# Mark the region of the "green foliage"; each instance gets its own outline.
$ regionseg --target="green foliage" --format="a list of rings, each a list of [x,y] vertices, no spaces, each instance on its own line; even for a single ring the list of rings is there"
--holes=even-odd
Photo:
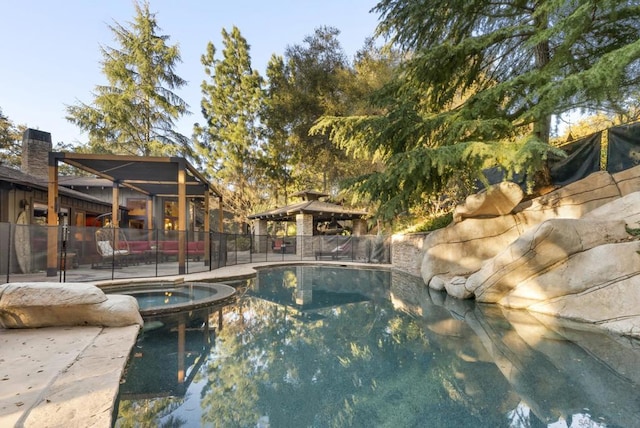
[[[636,236],[640,236],[640,228],[631,228],[627,226],[626,225],[626,230],[629,235]]]
[[[283,57],[273,55],[268,63],[266,72],[267,82],[265,90],[265,95],[260,113],[260,121],[264,126],[263,140],[259,151],[257,164],[259,172],[265,179],[263,183],[267,194],[271,195],[271,203],[286,205],[288,201],[289,188],[293,185],[294,148],[291,143],[290,126],[293,116],[291,83]]]
[[[88,146],[92,152],[137,155],[171,156],[175,155],[192,156],[189,139],[174,130],[174,124],[182,116],[189,113],[187,104],[173,92],[187,83],[174,72],[176,64],[181,61],[178,45],[167,45],[169,37],[157,34],[159,28],[154,14],[149,11],[149,5],[147,1],[135,4],[136,15],[133,22],[126,27],[117,23],[109,27],[119,46],[103,48],[102,70],[109,84],[96,87],[92,103],[67,106],[67,119],[89,134]]]
[[[526,174],[531,192],[535,177],[542,178],[538,184],[545,185],[546,159],[550,153],[559,153],[548,145],[551,116],[579,107],[601,108],[627,98],[638,88],[640,73],[637,63],[640,58],[640,9],[633,1],[536,2],[511,1],[495,3],[478,0],[383,0],[373,9],[382,15],[379,33],[404,50],[407,60],[402,63],[394,80],[370,98],[378,112],[361,115],[324,115],[312,129],[312,133],[327,135],[337,146],[362,159],[380,159],[385,167],[349,180],[348,186],[362,198],[380,201],[378,217],[389,220],[421,203],[425,196],[442,192],[458,173],[482,180],[482,169],[501,165],[509,174]]]
[[[195,147],[206,173],[216,181],[225,194],[225,205],[237,216],[237,220],[242,221],[247,214],[252,212],[258,198],[255,192],[260,178],[256,171],[257,143],[261,134],[257,124],[258,114],[262,100],[262,78],[252,70],[248,44],[236,26],[230,31],[222,30],[223,42],[224,47],[221,60],[215,58],[216,50],[212,43],[208,44],[206,53],[201,58],[208,80],[203,81],[201,86],[203,95],[201,106],[206,123],[202,125],[195,123],[194,132]]]
[[[511,1],[498,4],[479,0],[433,1],[383,0],[374,9],[383,15],[379,31],[414,54],[414,59],[406,63],[406,72],[411,85],[425,91],[429,104],[445,110],[459,92],[474,88],[474,96],[461,110],[474,114],[474,104],[483,107],[480,118],[503,116],[514,126],[520,127],[576,106],[596,105],[625,98],[625,94],[636,86],[638,70],[628,66],[640,57],[639,27],[637,23],[640,12],[635,1],[599,0],[538,2],[532,6],[529,2]]]
[[[303,44],[289,46],[285,53],[287,67],[286,72],[290,83],[283,88],[288,102],[285,110],[289,112],[288,121],[290,130],[289,141],[294,147],[292,162],[295,166],[293,173],[299,188],[317,188],[323,191],[329,191],[352,165],[341,150],[336,147],[323,135],[313,135],[308,132],[315,121],[323,115],[332,115],[345,112],[344,87],[351,75],[346,58],[338,40],[339,30],[331,27],[321,27],[316,29],[313,35],[305,37]]]
[[[246,251],[250,250],[251,246],[251,238],[245,235],[237,235],[231,239],[227,240],[227,251]]]
[[[26,129],[26,125],[17,125],[6,116],[5,116],[0,108],[0,164],[17,167],[21,165],[22,142],[22,135]]]
[[[264,102],[260,114],[260,122],[264,125],[257,166],[266,184],[261,191],[271,197],[269,206],[288,203],[289,192],[311,188],[336,194],[342,178],[356,176],[376,168],[371,160],[355,160],[343,148],[333,145],[325,135],[309,132],[316,120],[323,115],[372,112],[366,100],[368,95],[388,81],[394,67],[395,56],[384,54],[374,47],[371,40],[358,54],[352,67],[347,60],[338,41],[339,30],[329,27],[320,27],[300,44],[288,47],[283,57],[273,55],[268,65]]]
[[[436,230],[447,226],[452,223],[453,215],[451,212],[446,214],[431,218],[416,227],[414,231],[417,232],[427,232]]]

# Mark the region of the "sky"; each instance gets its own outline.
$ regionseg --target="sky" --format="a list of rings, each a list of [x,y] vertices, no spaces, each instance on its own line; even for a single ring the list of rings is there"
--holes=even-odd
[[[101,70],[101,47],[118,47],[108,26],[117,23],[127,27],[133,20],[135,12],[133,0],[0,0],[0,39],[2,43],[0,71],[0,109],[13,123],[51,133],[54,145],[59,142],[74,144],[86,142],[88,136],[66,120],[66,106],[91,102],[94,88],[107,82]],[[200,58],[211,40],[217,49],[216,59],[221,59],[221,30],[230,30],[235,24],[249,44],[253,68],[263,76],[271,54],[284,55],[287,46],[303,44],[303,40],[321,26],[331,26],[340,29],[339,40],[349,60],[363,46],[366,38],[373,35],[380,16],[370,12],[378,0],[149,0],[150,11],[155,13],[160,35],[169,35],[169,45],[179,44],[182,60],[174,71],[189,83],[175,92],[189,104],[192,113],[177,122],[177,131],[191,138],[194,123],[203,121],[200,111],[200,84],[206,77]]]

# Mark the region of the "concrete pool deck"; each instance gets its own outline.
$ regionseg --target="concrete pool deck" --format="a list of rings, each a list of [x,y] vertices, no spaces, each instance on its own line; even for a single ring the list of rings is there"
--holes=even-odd
[[[57,327],[30,329],[0,329],[0,427],[111,427],[114,409],[122,375],[139,330],[138,326],[102,328],[104,327]],[[278,262],[237,265],[225,267],[213,271],[167,277],[130,280],[117,282],[142,282],[220,280],[252,276],[256,267],[298,264],[334,264],[389,269],[390,265],[363,264],[359,263]],[[99,286],[113,284],[113,280],[93,283]]]
[[[76,427],[110,427],[120,379],[139,330],[138,325],[118,328],[86,327],[56,327],[33,329],[12,329],[0,330],[0,427],[56,427],[61,426]]]

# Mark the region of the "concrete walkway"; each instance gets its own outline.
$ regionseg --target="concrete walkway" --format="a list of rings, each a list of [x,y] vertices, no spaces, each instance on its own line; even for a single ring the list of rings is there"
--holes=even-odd
[[[80,427],[111,427],[114,408],[122,375],[139,330],[138,326],[107,328],[95,327],[57,327],[34,329],[0,329],[0,427]],[[212,271],[172,277],[138,279],[142,281],[190,281],[235,278],[254,274],[256,267],[290,263],[261,263],[230,266]],[[389,268],[389,265],[381,265],[350,263],[339,263],[343,265],[362,266],[373,268]],[[99,286],[115,283],[109,281],[95,284]]]

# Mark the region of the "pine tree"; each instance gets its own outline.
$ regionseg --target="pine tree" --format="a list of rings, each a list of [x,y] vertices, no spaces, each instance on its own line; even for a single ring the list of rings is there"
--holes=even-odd
[[[188,112],[188,105],[174,92],[187,83],[175,73],[176,66],[181,60],[178,45],[167,45],[170,36],[158,34],[159,29],[155,15],[149,11],[149,5],[147,1],[135,4],[136,17],[127,27],[117,24],[109,26],[119,46],[102,48],[102,70],[108,81],[107,85],[96,86],[93,102],[89,104],[82,103],[67,107],[67,119],[88,133],[90,149],[96,152],[120,154],[165,156],[176,155],[191,156],[190,140],[174,130],[176,121]]]
[[[22,144],[22,135],[26,129],[26,126],[22,125],[15,125],[8,117],[4,115],[0,108],[0,164],[16,167],[20,166],[21,162]]]
[[[386,170],[359,177],[353,188],[380,201],[382,218],[390,218],[425,200],[425,195],[439,192],[460,174],[470,173],[480,178],[482,169],[499,164],[512,173],[526,173],[530,179],[545,168],[548,153],[555,150],[549,145],[550,117],[576,109],[600,109],[620,105],[640,82],[640,8],[635,1],[604,0],[564,1],[541,0],[493,2],[480,0],[381,0],[373,10],[382,14],[379,34],[387,36],[392,44],[403,49],[406,56],[398,78],[375,98],[382,113],[363,117],[324,117],[315,130],[331,133],[333,140],[343,147],[366,149],[370,153],[384,153]],[[538,184],[545,185],[545,176],[539,177]]]
[[[267,79],[264,100],[260,114],[260,120],[264,127],[264,137],[258,157],[258,168],[267,181],[268,193],[271,197],[269,202],[282,205],[287,205],[288,201],[289,188],[293,185],[294,153],[291,141],[290,127],[292,114],[292,97],[291,84],[283,57],[274,55],[273,54],[267,66],[266,75]]]
[[[249,45],[236,26],[230,31],[222,30],[224,48],[222,61],[215,59],[216,49],[212,43],[208,44],[206,52],[201,59],[210,81],[204,80],[201,86],[203,95],[201,103],[202,113],[207,122],[203,125],[195,124],[194,131],[196,149],[206,173],[214,179],[226,193],[225,200],[227,207],[237,215],[240,221],[251,212],[259,199],[255,192],[258,181],[256,174],[256,152],[260,136],[258,116],[262,98],[262,79],[256,71],[252,70]]]

